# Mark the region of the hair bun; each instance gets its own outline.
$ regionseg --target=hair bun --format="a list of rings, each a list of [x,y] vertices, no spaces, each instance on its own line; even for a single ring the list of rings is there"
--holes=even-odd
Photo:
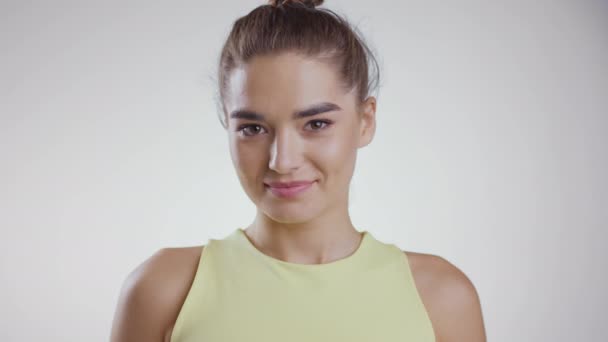
[[[292,3],[300,3],[310,8],[314,8],[321,5],[325,1],[321,0],[269,0],[269,4],[275,7],[278,7]]]

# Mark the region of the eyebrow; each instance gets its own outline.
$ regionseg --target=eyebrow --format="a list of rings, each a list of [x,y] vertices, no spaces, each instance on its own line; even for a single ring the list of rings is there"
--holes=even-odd
[[[341,107],[333,103],[327,102],[316,104],[308,108],[303,110],[296,111],[292,114],[292,118],[297,119],[316,115],[331,111],[341,110]],[[245,109],[234,110],[230,115],[230,118],[239,119],[243,119],[257,121],[265,121],[264,115]]]

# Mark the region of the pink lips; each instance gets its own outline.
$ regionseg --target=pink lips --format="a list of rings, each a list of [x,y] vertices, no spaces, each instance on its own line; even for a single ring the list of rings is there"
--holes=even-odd
[[[305,191],[311,187],[314,181],[295,181],[293,182],[274,182],[266,183],[266,185],[271,192],[275,195],[282,198],[292,198]]]

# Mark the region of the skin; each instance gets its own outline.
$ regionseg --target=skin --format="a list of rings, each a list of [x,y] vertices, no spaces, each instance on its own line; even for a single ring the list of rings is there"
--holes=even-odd
[[[244,231],[252,243],[265,254],[284,261],[305,264],[327,263],[347,257],[357,249],[362,237],[353,226],[348,213],[348,186],[353,174],[358,149],[371,143],[375,132],[376,99],[370,96],[360,104],[356,98],[356,89],[344,89],[339,76],[331,65],[317,59],[292,53],[283,53],[279,55],[257,56],[231,74],[225,105],[228,125],[227,132],[232,162],[242,187],[257,209],[256,217]],[[123,285],[112,328],[111,341],[169,341],[173,325],[193,280],[203,246],[166,248],[157,252],[131,272]],[[464,273],[448,261],[438,256],[404,251],[408,258],[417,289],[430,317],[437,341],[445,342],[458,341],[482,342],[486,340],[480,302],[476,289]],[[277,197],[264,186],[265,181],[315,180],[307,191],[294,198],[286,199]],[[294,113],[309,110],[320,104],[315,115],[295,118]]]

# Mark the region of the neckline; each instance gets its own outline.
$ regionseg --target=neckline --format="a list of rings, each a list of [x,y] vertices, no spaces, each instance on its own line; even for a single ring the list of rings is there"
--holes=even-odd
[[[358,260],[363,257],[369,247],[370,241],[373,237],[369,231],[365,230],[359,232],[362,236],[359,245],[355,251],[346,257],[326,263],[318,264],[305,264],[289,262],[275,258],[262,252],[250,241],[242,227],[238,227],[235,233],[238,239],[250,250],[259,257],[268,262],[287,268],[310,271],[320,271],[335,270],[339,268],[344,268],[355,263]]]

